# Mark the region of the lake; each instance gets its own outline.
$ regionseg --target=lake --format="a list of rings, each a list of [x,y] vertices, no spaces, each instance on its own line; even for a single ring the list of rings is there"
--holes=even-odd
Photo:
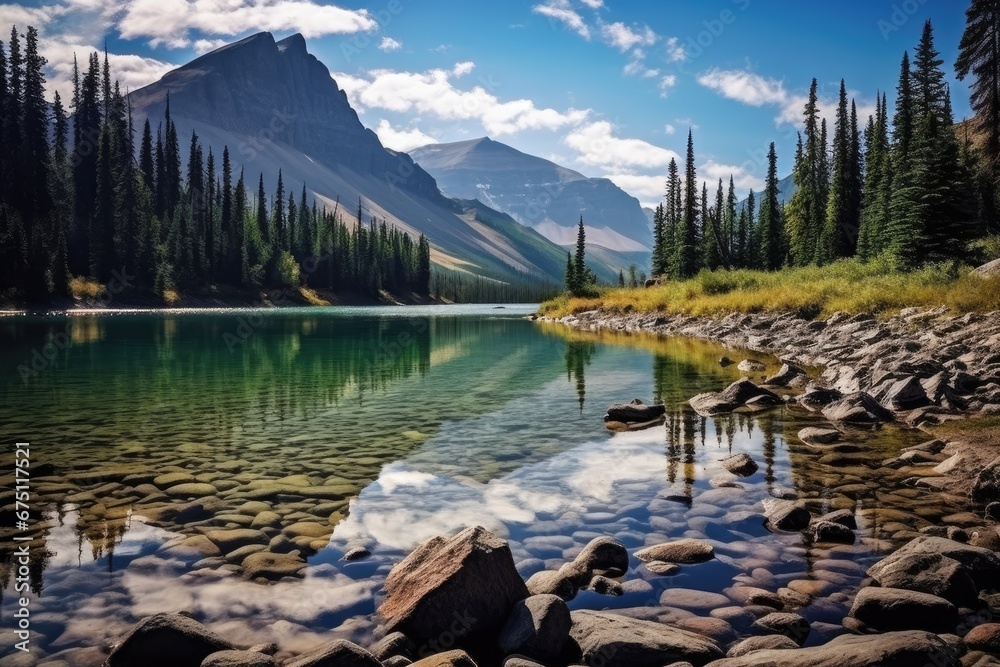
[[[19,316],[0,319],[0,424],[3,438],[0,635],[9,654],[17,602],[13,502],[14,441],[31,442],[32,494],[30,601],[35,658],[86,666],[103,662],[100,646],[146,614],[186,610],[233,642],[277,642],[283,651],[299,651],[336,636],[371,643],[382,582],[389,569],[423,540],[479,523],[509,540],[521,576],[561,566],[595,536],[612,535],[634,550],[681,536],[710,540],[718,558],[663,578],[633,559],[619,597],[581,590],[570,608],[621,609],[644,618],[678,621],[692,616],[736,581],[810,596],[802,613],[813,622],[839,624],[865,568],[905,535],[960,509],[951,499],[907,485],[903,473],[875,465],[927,437],[890,428],[853,435],[863,453],[825,458],[794,435],[820,418],[797,407],[704,420],[685,405],[699,392],[719,390],[744,374],[717,362],[725,354],[739,361],[740,352],[693,340],[579,331],[523,319],[535,306],[434,306]],[[768,497],[801,498],[817,510],[853,509],[860,525],[855,545],[815,545],[801,533],[770,533],[760,520],[761,502]],[[666,425],[612,435],[601,422],[608,405],[636,398],[668,405]],[[300,554],[307,566],[266,583],[244,577],[243,559],[263,551]],[[761,469],[737,480],[718,461],[736,451],[750,453]],[[359,548],[371,554],[348,563],[343,555]],[[670,594],[673,589],[700,591],[706,596]],[[824,641],[815,628],[809,643]]]

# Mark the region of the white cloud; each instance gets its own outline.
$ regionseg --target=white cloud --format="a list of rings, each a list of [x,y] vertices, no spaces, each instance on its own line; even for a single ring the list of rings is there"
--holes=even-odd
[[[639,28],[631,28],[620,22],[608,24],[602,24],[601,29],[602,37],[608,44],[617,48],[623,53],[637,46],[652,46],[658,39],[658,35],[647,26]]]
[[[461,77],[466,75],[472,72],[475,67],[475,63],[470,61],[462,62],[456,64],[451,72],[457,77]]]
[[[632,53],[632,59],[623,67],[623,73],[627,76],[639,76],[643,78],[653,78],[659,75],[660,71],[657,69],[647,67],[645,63],[646,53],[640,48],[636,48]]]
[[[662,77],[659,82],[658,85],[661,97],[666,97],[671,89],[677,84],[677,79],[676,75],[670,74]]]
[[[781,81],[765,78],[752,72],[737,70],[721,70],[716,68],[704,73],[698,77],[698,82],[702,85],[711,89],[725,97],[753,106],[761,106],[767,104],[781,104],[787,101],[788,95]]]
[[[547,2],[532,7],[532,12],[546,17],[555,21],[563,24],[578,34],[585,39],[590,39],[590,29],[580,14],[572,8],[569,0],[547,0]]]
[[[437,139],[413,127],[409,129],[395,129],[386,119],[381,119],[375,129],[376,133],[384,146],[396,151],[407,152],[416,148],[430,144],[438,143]]]
[[[359,77],[337,72],[332,76],[347,93],[353,106],[360,109],[371,108],[403,113],[431,114],[437,118],[454,121],[471,120],[479,121],[489,134],[507,135],[530,129],[556,130],[580,124],[589,116],[589,110],[570,109],[563,111],[547,108],[538,108],[530,99],[501,100],[485,87],[478,85],[466,90],[457,88],[451,80],[471,71],[472,63],[459,63],[451,70],[435,69],[424,72],[409,72],[389,70],[373,70]]]
[[[193,42],[191,46],[194,51],[200,55],[213,51],[224,46],[228,43],[228,40],[222,39],[198,39]]]
[[[667,135],[674,135],[676,132],[676,127],[671,124],[667,124],[664,126],[664,130]]]
[[[665,176],[657,175],[617,174],[610,174],[605,176],[628,193],[640,200],[641,204],[646,207],[653,208],[663,199],[665,190]]]
[[[379,44],[378,48],[385,52],[390,52],[400,50],[402,47],[402,43],[388,36],[384,36]]]
[[[578,153],[578,161],[585,164],[623,173],[637,169],[665,168],[672,158],[677,159],[678,155],[674,152],[639,139],[616,137],[610,121],[598,121],[576,128],[564,137],[563,142]]]
[[[318,3],[311,0],[150,0],[119,0],[120,10],[115,13],[115,26],[124,39],[146,38],[161,41],[187,39],[190,31],[197,31],[206,36],[232,36],[251,31],[295,31],[307,38],[336,34],[349,34],[372,31],[378,27],[376,20],[367,10],[344,9],[335,5]]]
[[[677,37],[670,37],[666,42],[666,53],[668,61],[673,62],[677,62],[686,60],[687,56],[686,50]]]
[[[55,91],[59,92],[62,99],[68,103],[72,90],[73,59],[75,53],[81,69],[86,69],[89,54],[99,49],[91,46],[56,40],[41,40],[40,45],[40,52],[47,60],[50,74],[47,78],[46,89],[47,97],[51,98]],[[124,90],[132,91],[154,82],[177,66],[155,59],[129,54],[109,54],[108,59],[112,75],[117,79]]]
[[[583,4],[592,9],[598,9],[604,6],[603,0],[580,0]]]
[[[11,28],[16,26],[19,32],[23,34],[29,26],[33,26],[41,30],[44,25],[66,12],[66,8],[54,5],[39,7],[28,7],[17,4],[1,4],[0,9],[0,26],[2,26],[2,39],[7,40]]]

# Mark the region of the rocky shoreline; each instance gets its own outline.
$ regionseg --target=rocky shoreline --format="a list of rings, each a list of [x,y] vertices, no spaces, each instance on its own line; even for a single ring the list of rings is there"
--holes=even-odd
[[[686,536],[632,549],[613,537],[598,536],[564,563],[521,578],[507,541],[479,526],[426,541],[390,570],[378,610],[379,640],[367,648],[339,639],[294,656],[273,645],[239,648],[183,614],[161,614],[144,619],[108,649],[107,667],[130,665],[327,667],[332,665],[445,667],[449,666],[559,667],[575,665],[665,667],[921,667],[1000,667],[1000,593],[1000,538],[995,521],[1000,504],[1000,460],[992,447],[974,449],[936,439],[908,447],[870,470],[859,463],[880,424],[891,421],[926,430],[951,419],[1000,414],[1000,313],[951,317],[942,311],[913,310],[887,321],[838,315],[821,322],[771,315],[736,315],[718,320],[584,314],[560,321],[579,328],[642,331],[715,340],[733,348],[775,355],[785,363],[777,374],[739,380],[723,390],[691,397],[691,408],[704,417],[769,410],[785,405],[820,415],[823,421],[799,430],[796,441],[846,478],[905,479],[904,488],[887,487],[883,492],[936,503],[947,495],[966,509],[946,516],[930,506],[916,526],[899,510],[838,506],[829,499],[780,495],[764,500],[762,509],[691,521]],[[671,585],[670,576],[732,561],[716,551],[729,534],[758,530],[801,535],[805,548],[820,550],[807,578],[796,572],[776,576],[760,568],[732,573],[733,582],[721,594]],[[611,597],[648,592],[648,605],[597,612],[573,607],[573,599],[583,590]],[[662,420],[660,408],[634,403],[611,407],[607,421],[617,431]],[[758,464],[744,452],[722,460],[722,466],[737,478],[755,474]],[[870,518],[881,511],[884,522],[871,538],[859,534],[858,520]],[[712,480],[717,492],[741,493],[739,482]],[[860,557],[855,541],[879,545],[876,558]],[[739,368],[751,376],[764,370],[747,358]],[[647,579],[650,574],[668,584],[660,595]],[[838,497],[850,501],[846,486],[837,486]]]

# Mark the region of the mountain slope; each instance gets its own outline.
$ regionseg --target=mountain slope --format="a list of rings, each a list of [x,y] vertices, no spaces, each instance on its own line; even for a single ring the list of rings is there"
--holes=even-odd
[[[590,178],[547,160],[527,154],[487,137],[458,143],[428,145],[411,151],[410,155],[420,166],[434,176],[443,192],[450,196],[465,199],[478,199],[536,230],[555,243],[567,245],[575,242],[579,217],[584,217],[589,242],[609,249],[626,252],[649,250],[651,238],[646,218],[638,201],[607,179]]]
[[[324,65],[307,52],[305,41],[299,34],[277,42],[270,33],[260,33],[213,51],[167,74],[160,80],[129,95],[136,127],[148,117],[155,133],[169,100],[171,116],[176,125],[185,159],[193,131],[197,133],[206,155],[211,148],[220,170],[223,147],[229,148],[235,178],[243,168],[249,192],[256,193],[257,178],[263,174],[266,192],[273,193],[280,168],[286,192],[298,195],[304,185],[320,203],[333,207],[338,197],[349,221],[361,200],[365,217],[373,216],[410,233],[425,233],[433,245],[432,260],[441,266],[497,277],[519,273],[547,280],[561,280],[563,274],[538,265],[526,256],[534,251],[534,244],[485,230],[471,222],[461,206],[441,194],[434,179],[405,154],[385,149],[373,131],[365,128]]]

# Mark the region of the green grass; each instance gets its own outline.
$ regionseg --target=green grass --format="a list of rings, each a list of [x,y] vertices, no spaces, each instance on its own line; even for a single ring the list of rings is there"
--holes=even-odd
[[[597,309],[613,314],[642,313],[660,313],[695,316],[718,316],[736,312],[788,312],[811,318],[825,317],[837,311],[888,316],[910,306],[944,306],[957,313],[1000,311],[1000,278],[984,279],[968,275],[971,267],[948,265],[933,265],[910,272],[896,271],[884,262],[863,263],[857,260],[844,260],[821,267],[812,266],[771,272],[744,270],[703,271],[691,280],[669,282],[652,288],[604,288],[593,298],[573,298],[565,294],[542,304],[540,313],[556,317]]]

